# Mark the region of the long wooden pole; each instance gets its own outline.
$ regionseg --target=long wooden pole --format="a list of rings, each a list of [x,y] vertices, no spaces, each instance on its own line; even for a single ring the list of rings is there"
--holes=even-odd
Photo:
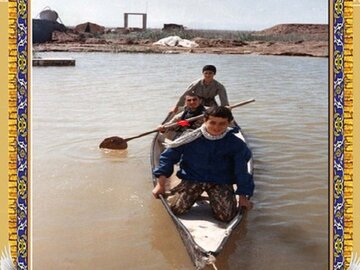
[[[125,138],[118,137],[116,136],[107,138],[103,140],[99,147],[101,148],[118,149],[126,149],[127,147],[127,142],[131,140],[145,136],[159,131],[157,128],[131,137]],[[249,99],[244,101],[228,106],[232,109],[255,101],[255,99]],[[187,122],[191,122],[195,121],[204,117],[204,115],[203,114],[190,118],[186,119]],[[165,130],[166,129],[178,126],[178,123],[172,123],[164,126]],[[109,145],[111,146],[113,147],[109,147]]]

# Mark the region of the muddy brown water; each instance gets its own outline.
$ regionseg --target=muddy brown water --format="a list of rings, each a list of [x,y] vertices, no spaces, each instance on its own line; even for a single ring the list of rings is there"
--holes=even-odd
[[[261,56],[252,55],[132,54],[89,53],[44,53],[40,56],[72,57],[76,59],[76,67],[35,67],[32,72],[32,183],[31,188],[32,210],[32,269],[194,269],[172,221],[158,201],[152,198],[149,156],[152,135],[130,141],[127,150],[115,151],[99,150],[98,145],[104,138],[112,136],[129,137],[155,128],[162,120],[189,83],[200,76],[202,66],[211,63],[218,67],[216,78],[226,86],[230,101],[234,103],[254,97],[257,101],[234,110],[235,117],[246,135],[254,156],[256,192],[252,199],[255,206],[235,232],[217,259],[217,269],[315,269],[327,269],[328,261],[328,164],[328,60],[323,58]]]

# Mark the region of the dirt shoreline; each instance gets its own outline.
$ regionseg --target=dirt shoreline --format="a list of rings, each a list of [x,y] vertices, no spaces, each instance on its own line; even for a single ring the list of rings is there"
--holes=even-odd
[[[186,53],[197,53],[220,54],[245,54],[268,55],[306,56],[319,57],[328,57],[328,41],[313,41],[291,42],[273,42],[253,41],[241,46],[220,46],[188,48],[141,44],[122,44],[110,43],[106,44],[86,43],[51,43],[37,44],[33,45],[34,52],[87,52],[132,53],[163,53],[167,54]]]
[[[206,31],[186,30],[178,32],[166,32],[159,30],[150,30],[134,32],[124,31],[127,29],[108,29],[104,31],[103,27],[88,23],[92,28],[94,32],[78,32],[81,30],[71,29],[65,32],[53,32],[51,42],[36,44],[33,45],[33,52],[97,52],[122,53],[162,53],[166,54],[189,53],[226,54],[245,54],[268,55],[303,56],[318,57],[329,57],[328,25],[304,24],[287,24],[277,25],[268,29],[251,33],[235,31]],[[188,39],[196,43],[196,47],[191,48],[176,46],[154,45],[153,43],[165,35],[168,36],[188,36]]]

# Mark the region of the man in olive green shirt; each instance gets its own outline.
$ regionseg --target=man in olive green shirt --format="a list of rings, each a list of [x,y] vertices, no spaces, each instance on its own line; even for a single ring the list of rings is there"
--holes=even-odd
[[[203,67],[203,78],[200,79],[190,84],[190,85],[183,95],[180,97],[176,105],[171,111],[175,113],[178,111],[178,107],[184,106],[185,100],[185,96],[189,93],[195,94],[200,97],[203,101],[203,106],[213,106],[217,104],[214,97],[219,96],[221,106],[228,106],[229,103],[225,87],[219,82],[214,79],[216,72],[216,67],[212,65],[207,65]]]

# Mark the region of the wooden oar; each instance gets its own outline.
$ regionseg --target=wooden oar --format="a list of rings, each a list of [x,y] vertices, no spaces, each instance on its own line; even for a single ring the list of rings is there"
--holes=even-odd
[[[145,136],[159,131],[158,129],[154,129],[149,131],[148,131],[135,136],[130,137],[126,138],[123,138],[116,136],[106,138],[100,143],[99,147],[102,148],[111,149],[116,150],[127,149],[127,142],[131,140]],[[231,109],[250,103],[255,101],[255,99],[250,99],[231,105],[230,107]],[[201,115],[186,119],[187,122],[192,122],[202,118],[205,115]],[[164,126],[165,129],[171,128],[180,125],[177,123],[172,123]]]

